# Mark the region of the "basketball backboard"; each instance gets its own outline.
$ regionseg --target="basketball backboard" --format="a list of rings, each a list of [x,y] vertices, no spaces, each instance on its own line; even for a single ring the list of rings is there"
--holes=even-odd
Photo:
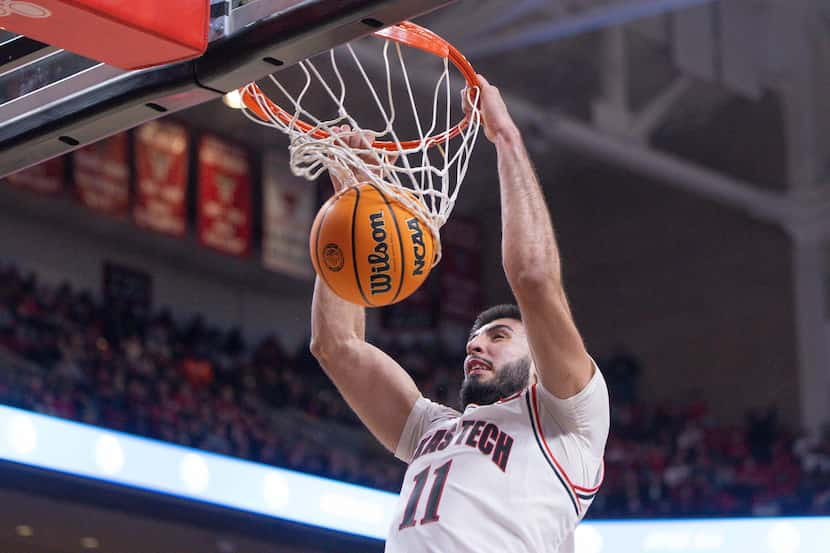
[[[212,0],[208,47],[205,55],[195,60],[136,71],[124,71],[0,29],[0,177],[147,121],[221,96],[231,90],[320,52],[370,33],[380,28],[431,11],[455,0]]]

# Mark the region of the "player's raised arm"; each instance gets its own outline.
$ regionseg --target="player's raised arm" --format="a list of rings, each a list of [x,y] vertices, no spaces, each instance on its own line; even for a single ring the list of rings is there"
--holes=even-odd
[[[385,353],[365,341],[365,314],[363,308],[345,301],[333,293],[321,279],[317,277],[312,304],[312,328],[311,351],[349,405],[372,433],[385,447],[394,452],[407,419],[420,394],[414,382],[402,367]],[[339,191],[344,185],[332,174],[335,192]],[[355,136],[346,140],[360,140]]]
[[[485,133],[497,148],[501,199],[503,265],[507,279],[520,308],[536,370],[545,388],[560,398],[568,398],[582,390],[592,377],[594,369],[572,317],[563,287],[559,253],[550,216],[541,187],[517,127],[510,116],[499,91],[480,76],[481,87],[480,99]]]

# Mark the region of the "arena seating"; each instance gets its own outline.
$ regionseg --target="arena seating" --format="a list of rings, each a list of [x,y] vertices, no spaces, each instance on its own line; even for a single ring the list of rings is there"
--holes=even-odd
[[[168,310],[150,314],[132,306],[104,305],[87,292],[74,290],[68,285],[51,287],[7,264],[0,267],[0,402],[25,409],[225,454],[397,492],[405,467],[373,442],[309,354],[306,342],[295,352],[285,351],[277,336],[249,345],[238,330],[220,330],[198,317],[182,325]],[[606,482],[591,511],[592,518],[830,514],[830,430],[822,438],[798,436],[777,422],[775,409],[749,414],[743,426],[720,425],[702,402],[685,405],[655,405],[637,395],[638,360],[631,354],[618,351],[600,364],[612,391],[612,430],[607,449]],[[411,337],[389,334],[374,339],[408,368],[427,397],[454,405],[460,381],[462,346],[446,351],[439,336],[428,336],[413,344]]]

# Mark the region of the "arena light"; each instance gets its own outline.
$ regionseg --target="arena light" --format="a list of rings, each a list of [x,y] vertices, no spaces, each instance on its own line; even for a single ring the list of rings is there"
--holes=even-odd
[[[120,443],[117,438],[109,434],[101,434],[96,442],[94,455],[96,464],[103,474],[112,476],[119,473],[122,469],[124,465],[124,454]]]
[[[238,90],[232,90],[224,95],[222,98],[222,102],[228,107],[235,109],[242,109],[243,106],[242,97]]]
[[[20,456],[24,457],[34,452],[37,446],[37,430],[33,422],[32,417],[25,413],[18,413],[9,418],[6,428],[6,435],[8,444],[12,451]]]
[[[397,498],[394,494],[178,446],[24,411],[0,405],[0,454],[0,459],[259,514],[377,539],[385,539]],[[771,518],[625,521],[591,521],[580,526],[575,537],[577,553],[825,553],[830,517],[809,518]]]
[[[575,544],[576,548],[579,553],[602,553],[605,544],[602,534],[594,525],[586,524],[580,524],[575,531]]]
[[[208,489],[210,478],[210,472],[207,463],[201,455],[194,453],[188,453],[182,458],[179,468],[180,477],[189,491],[194,494],[200,494]]]
[[[80,545],[85,549],[98,549],[100,545],[99,539],[91,536],[87,536],[80,539]]]
[[[395,494],[241,460],[25,411],[0,405],[0,448],[0,459],[213,504],[383,540],[391,523],[391,514],[397,498]]]

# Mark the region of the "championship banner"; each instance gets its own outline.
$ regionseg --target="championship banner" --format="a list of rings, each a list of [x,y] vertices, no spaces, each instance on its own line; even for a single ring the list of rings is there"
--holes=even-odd
[[[200,241],[207,246],[221,252],[240,256],[249,253],[251,244],[251,198],[250,165],[245,151],[209,136],[205,136],[201,140],[198,153],[199,173],[198,231]]]
[[[135,133],[136,195],[133,210],[133,217],[137,225],[142,227],[173,236],[182,236],[186,230],[186,209],[189,151],[187,128],[177,123],[154,121],[141,126]]]
[[[480,230],[474,221],[453,216],[442,229],[442,260],[440,264],[440,274],[441,300],[440,304],[441,318],[468,322],[473,320],[479,312],[482,304],[481,263],[481,241]]]
[[[74,167],[73,176],[78,200],[91,209],[117,217],[126,217],[129,205],[129,154],[128,135],[123,132],[77,150],[73,155]]]
[[[8,182],[13,186],[31,191],[43,195],[54,195],[62,192],[64,184],[65,157],[57,157],[10,175],[7,178]]]
[[[306,279],[313,278],[314,273],[309,257],[309,235],[315,212],[316,191],[313,184],[294,176],[287,170],[288,162],[285,157],[269,151],[264,157],[263,178],[263,242],[262,259],[264,266],[271,270]]]

